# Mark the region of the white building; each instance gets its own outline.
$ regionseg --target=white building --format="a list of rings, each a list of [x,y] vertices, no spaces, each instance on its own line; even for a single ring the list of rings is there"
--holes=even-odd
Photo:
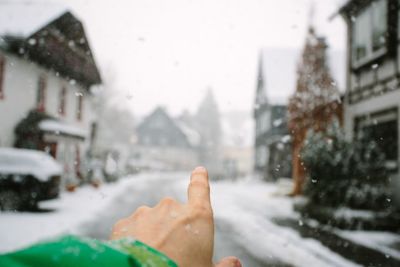
[[[94,136],[96,119],[93,109],[93,95],[91,91],[92,86],[102,83],[100,75],[94,60],[81,22],[69,12],[65,12],[55,19],[25,36],[1,36],[0,41],[0,147],[20,147],[37,149],[46,151],[64,165],[64,182],[73,181],[77,183],[77,178],[82,178],[81,163],[87,153]]]

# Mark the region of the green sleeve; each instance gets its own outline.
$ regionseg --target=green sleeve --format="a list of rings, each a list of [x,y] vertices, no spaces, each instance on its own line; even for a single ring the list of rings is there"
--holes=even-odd
[[[140,267],[178,267],[175,263],[163,254],[139,241],[131,239],[125,239],[116,241],[106,242],[84,238],[80,238],[73,236],[66,236],[55,240],[37,244],[31,247],[14,252],[4,254],[0,254],[0,267],[52,267],[56,266],[61,267]]]

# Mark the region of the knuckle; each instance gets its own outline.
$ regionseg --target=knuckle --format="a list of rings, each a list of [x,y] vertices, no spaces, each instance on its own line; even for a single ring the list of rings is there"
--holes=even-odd
[[[136,211],[129,217],[132,219],[136,219],[140,217],[145,213],[150,210],[150,208],[146,206],[140,206],[140,207],[136,209]]]
[[[150,210],[151,209],[147,206],[140,206],[136,211],[135,213],[140,214],[144,213]]]
[[[172,205],[176,205],[177,203],[173,198],[168,197],[164,198],[161,202],[161,205],[171,206]]]

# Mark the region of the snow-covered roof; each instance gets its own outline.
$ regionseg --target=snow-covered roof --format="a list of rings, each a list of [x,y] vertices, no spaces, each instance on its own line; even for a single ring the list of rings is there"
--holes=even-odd
[[[0,47],[10,53],[21,56],[42,66],[60,73],[64,78],[76,80],[87,88],[93,85],[101,84],[102,80],[97,66],[94,59],[82,22],[63,6],[55,4],[41,3],[22,3],[18,1],[4,4],[0,4]]]
[[[177,126],[179,127],[182,132],[183,132],[191,146],[195,147],[199,145],[200,145],[201,137],[201,136],[197,131],[181,121],[176,121]]]
[[[43,131],[48,132],[54,133],[58,135],[63,135],[76,137],[85,139],[87,135],[87,133],[83,130],[79,128],[69,124],[60,121],[54,120],[44,120],[39,123],[39,129]]]
[[[57,175],[61,175],[62,171],[61,167],[52,157],[45,153],[41,151],[24,149],[8,148],[0,148],[0,173],[11,174],[32,175],[41,181],[47,181],[52,176]]]
[[[2,3],[0,10],[0,35],[10,34],[15,36],[27,37],[66,11],[66,7],[62,5],[58,4],[33,3],[29,4],[25,2],[15,1],[9,1],[6,3]]]

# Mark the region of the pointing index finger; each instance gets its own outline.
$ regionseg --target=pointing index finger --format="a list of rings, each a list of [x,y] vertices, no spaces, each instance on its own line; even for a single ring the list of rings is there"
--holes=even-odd
[[[210,199],[210,189],[207,170],[203,167],[198,167],[193,170],[193,171],[191,175],[191,180],[188,189],[188,200],[190,205],[195,205],[209,207],[211,206]]]

